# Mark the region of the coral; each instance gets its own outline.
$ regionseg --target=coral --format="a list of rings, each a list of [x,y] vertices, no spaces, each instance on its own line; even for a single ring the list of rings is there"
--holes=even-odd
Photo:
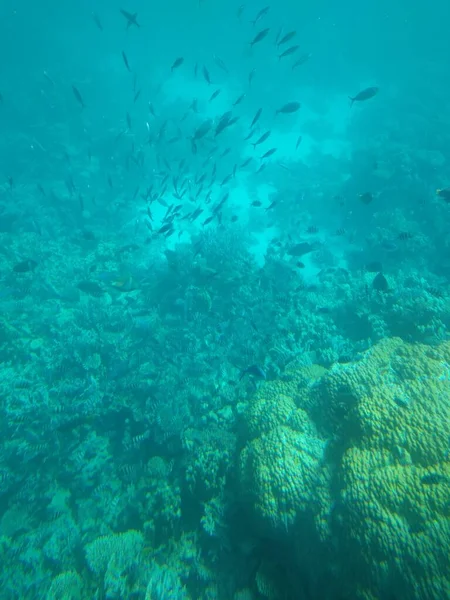
[[[250,440],[241,453],[239,464],[240,477],[242,488],[252,504],[255,515],[264,522],[265,526],[279,532],[288,532],[299,516],[304,515],[308,512],[316,512],[315,506],[321,506],[323,502],[318,502],[318,498],[325,490],[324,485],[327,475],[321,464],[326,443],[317,436],[314,427],[305,410],[296,406],[296,398],[301,404],[305,398],[300,389],[307,389],[307,380],[306,373],[311,374],[311,370],[304,371],[300,369],[298,373],[291,370],[285,380],[269,382],[261,386],[249,405],[246,417]]]
[[[124,533],[114,534],[100,537],[86,545],[86,558],[90,569],[97,575],[101,575],[105,573],[112,558],[114,558],[116,568],[124,571],[131,567],[133,563],[139,559],[144,544],[144,540],[142,534],[134,530],[130,530]]]
[[[339,534],[342,544],[352,550],[358,572],[372,582],[372,586],[362,585],[358,597],[364,598],[377,597],[394,584],[402,590],[402,596],[410,599],[444,597],[450,586],[450,558],[446,549],[450,544],[450,506],[449,502],[450,472],[449,452],[450,446],[450,343],[444,343],[437,347],[404,344],[400,339],[384,340],[365,354],[361,360],[353,365],[336,369],[324,378],[326,396],[335,405],[339,402],[347,402],[345,436],[350,442],[341,459],[340,478],[342,485],[338,498]]]
[[[445,342],[433,347],[408,344],[397,338],[382,341],[363,354],[355,362],[335,365],[318,379],[300,389],[296,384],[301,380],[294,372],[287,381],[272,382],[262,385],[251,401],[247,413],[249,440],[241,453],[239,466],[242,486],[255,516],[264,522],[277,536],[284,528],[293,543],[302,527],[299,518],[309,513],[314,515],[311,548],[321,546],[333,553],[332,559],[341,574],[345,573],[356,588],[355,598],[367,600],[382,596],[395,587],[402,597],[414,599],[446,597],[450,584],[450,559],[447,549],[450,545],[450,402],[450,342]],[[333,436],[324,455],[324,436]],[[299,550],[298,561],[304,561]]]
[[[53,580],[45,600],[81,600],[82,596],[82,582],[80,576],[74,571],[69,571],[58,574]]]

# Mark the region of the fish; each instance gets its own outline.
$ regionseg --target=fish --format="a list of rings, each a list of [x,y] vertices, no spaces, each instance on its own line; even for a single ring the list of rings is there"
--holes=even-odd
[[[209,99],[209,102],[213,101],[221,92],[221,91],[222,90],[219,89],[215,90]]]
[[[83,110],[86,106],[80,92],[79,91],[73,84],[72,86],[72,90],[74,95],[76,99],[80,105]]]
[[[141,94],[141,90],[138,90],[135,94],[133,100],[133,101],[135,104],[138,98],[139,98]]]
[[[184,58],[182,57],[178,57],[174,62],[171,67],[171,72],[172,72],[183,64],[184,60]]]
[[[380,272],[375,276],[375,277],[372,282],[372,288],[377,291],[385,293],[384,292],[389,292],[389,285],[387,280],[385,276]]]
[[[121,8],[120,11],[123,17],[127,20],[127,24],[126,28],[128,29],[133,25],[139,28],[140,28],[140,24],[137,21],[137,13],[131,13]]]
[[[428,473],[424,475],[423,475],[420,480],[423,485],[436,485],[446,481],[446,477],[444,475],[437,473]]]
[[[266,374],[264,370],[259,366],[255,364],[248,367],[241,372],[239,379],[240,382],[246,374],[257,379],[264,380],[266,380]]]
[[[443,199],[445,202],[450,203],[450,188],[446,188],[442,189],[437,189],[436,191],[436,195]]]
[[[131,72],[131,68],[130,68],[128,59],[124,51],[122,51],[122,57],[127,70],[130,72]]]
[[[301,257],[306,254],[311,253],[315,248],[313,245],[307,242],[301,242],[297,244],[296,244],[288,249],[287,252],[288,255],[296,257]]]
[[[210,86],[211,84],[211,80],[209,72],[205,65],[204,67],[203,65],[203,74],[204,78],[207,82]]]
[[[229,74],[229,71],[224,62],[221,58],[216,55],[213,56],[215,62],[219,68],[223,70],[225,73]]]
[[[262,160],[271,156],[277,151],[277,148],[271,148],[264,154],[259,158]]]
[[[402,240],[400,241],[405,241],[409,240],[413,238],[413,234],[411,232],[407,231],[403,231],[398,234],[397,239]]]
[[[103,27],[99,17],[94,11],[92,14],[92,17],[96,25],[100,31],[103,31]]]
[[[241,165],[240,168],[244,168],[248,166],[253,159],[251,158],[253,157],[251,157],[247,158]]]
[[[238,105],[243,101],[246,96],[246,94],[244,93],[242,94],[241,95],[233,104],[233,106],[237,106]]]
[[[254,117],[250,126],[250,129],[252,129],[258,121],[260,118],[262,112],[262,108],[259,108],[256,113]]]
[[[252,143],[253,147],[256,148],[256,146],[261,144],[265,141],[267,140],[271,133],[271,131],[267,131],[262,135],[261,135],[259,139],[256,142]]]
[[[38,263],[32,259],[26,259],[24,260],[19,262],[15,264],[12,270],[16,273],[26,273],[34,271],[35,269],[38,265]]]
[[[348,96],[351,102],[352,107],[354,102],[362,102],[372,98],[377,95],[379,91],[378,87],[372,86],[374,87],[369,87],[359,92],[356,96],[352,97]]]
[[[278,47],[286,43],[296,36],[296,31],[291,31],[283,36],[278,42],[277,40],[277,47]]]
[[[251,23],[252,23],[254,27],[259,21],[262,18],[267,14],[270,9],[270,6],[265,6],[267,7],[262,8],[257,14],[255,18]]]
[[[307,62],[312,55],[313,54],[308,53],[300,56],[297,60],[292,66],[292,70],[293,70],[299,66],[300,66]]]
[[[100,287],[98,283],[89,280],[85,280],[78,283],[76,286],[79,290],[85,293],[94,297],[100,297],[104,292],[102,288]]]
[[[371,203],[374,199],[374,197],[372,193],[370,192],[364,192],[366,193],[359,194],[358,197],[362,203],[367,205]]]
[[[198,140],[202,138],[211,130],[213,123],[212,119],[207,119],[198,127],[194,134],[193,139],[194,141]]]
[[[303,138],[302,135],[299,135],[297,139],[296,146],[295,145],[295,150],[297,150],[299,146],[302,141]]]
[[[285,114],[289,114],[297,112],[300,108],[301,104],[298,102],[293,101],[286,104],[277,110],[275,114],[277,115],[280,113]]]
[[[250,72],[248,76],[248,83],[250,86],[252,82],[256,73],[256,68],[253,68]]]
[[[231,115],[231,111],[229,111],[223,115],[220,119],[216,127],[215,132],[215,137],[218,135],[226,128],[230,125]]]
[[[271,29],[267,28],[263,30],[262,30],[256,34],[252,41],[250,43],[250,47],[252,47],[256,44],[262,41],[268,34],[270,30]]]
[[[251,203],[251,206],[256,207],[260,207],[262,206],[262,202],[258,200],[256,200]]]
[[[299,49],[299,45],[295,45],[288,48],[278,56],[278,59],[281,60],[281,59],[294,53]]]
[[[377,273],[382,272],[383,268],[382,262],[378,261],[373,261],[368,263],[364,266],[365,270],[369,273]]]

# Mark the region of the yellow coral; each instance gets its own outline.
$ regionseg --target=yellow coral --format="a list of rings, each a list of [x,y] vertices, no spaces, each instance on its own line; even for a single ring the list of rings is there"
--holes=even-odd
[[[351,573],[355,598],[372,600],[383,595],[393,581],[400,595],[411,599],[448,597],[450,588],[450,395],[450,341],[435,347],[406,344],[400,338],[381,341],[353,363],[335,366],[325,373],[308,379],[304,369],[291,365],[281,380],[261,386],[250,405],[247,416],[250,439],[240,456],[240,477],[256,515],[278,531],[283,527],[293,533],[300,516],[313,512],[318,541],[326,541],[331,520],[339,558],[345,557],[343,564]],[[334,480],[329,479],[323,464],[323,444],[314,427],[334,438],[330,451],[333,461]],[[333,512],[331,498],[333,493],[335,502]]]

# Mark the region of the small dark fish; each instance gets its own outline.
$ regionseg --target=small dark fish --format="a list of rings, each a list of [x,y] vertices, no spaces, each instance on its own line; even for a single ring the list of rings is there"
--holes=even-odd
[[[76,287],[83,292],[94,297],[100,297],[104,292],[102,288],[95,282],[87,280],[86,281],[82,281],[78,283]]]
[[[204,67],[203,65],[203,75],[208,84],[211,85],[211,80],[209,72],[205,65]]]
[[[262,18],[267,14],[270,8],[270,6],[266,6],[260,10],[253,21],[250,22],[255,26],[259,21]]]
[[[299,261],[296,262],[296,267],[301,269],[305,268],[305,264],[303,262]]]
[[[446,477],[445,476],[438,473],[428,473],[424,475],[423,475],[420,480],[423,485],[437,485],[445,481]]]
[[[229,71],[224,62],[221,58],[216,55],[213,56],[215,62],[221,70],[222,69],[225,73],[229,74]]]
[[[137,21],[137,13],[130,13],[124,9],[120,9],[120,12],[124,17],[127,21],[127,29],[131,26],[133,25],[139,28],[140,28],[140,24]]]
[[[374,197],[372,193],[370,192],[367,192],[357,195],[362,203],[367,205],[371,203],[374,199]]]
[[[240,168],[244,168],[248,166],[253,159],[251,158],[253,157],[251,157],[247,158],[241,165]]]
[[[376,291],[383,292],[388,292],[389,290],[389,285],[387,280],[385,276],[380,272],[375,276],[375,277],[372,282],[372,286]]]
[[[136,102],[140,96],[141,94],[141,90],[138,90],[135,94],[133,100],[134,103],[136,103]]]
[[[126,114],[126,119],[128,130],[131,131],[132,127],[131,118],[128,112]]]
[[[252,47],[257,43],[261,42],[268,34],[270,30],[271,29],[267,28],[256,34],[256,35],[250,43],[250,47]]]
[[[253,147],[256,148],[256,146],[261,144],[265,141],[267,140],[271,133],[271,131],[266,131],[256,142],[252,143]]]
[[[254,117],[250,126],[250,129],[252,129],[258,121],[260,117],[262,112],[262,108],[259,108],[256,113]]]
[[[256,72],[256,68],[253,68],[250,72],[248,76],[248,82],[250,86],[255,76]]]
[[[213,101],[221,92],[221,90],[219,89],[217,90],[215,90],[209,99],[209,102]]]
[[[301,105],[299,102],[289,102],[277,110],[275,114],[277,115],[280,113],[285,114],[289,114],[297,112],[300,109]]]
[[[277,40],[277,45],[278,47],[286,43],[296,36],[296,31],[291,31],[283,36],[278,42]]]
[[[220,187],[222,187],[231,181],[232,177],[233,177],[232,174],[229,174],[223,179],[220,185]]]
[[[378,273],[382,272],[383,268],[382,263],[379,261],[374,261],[366,264],[364,268],[369,273]]]
[[[202,226],[204,227],[208,224],[214,219],[215,215],[213,215],[209,217],[203,222]]]
[[[277,151],[277,148],[272,148],[269,150],[263,155],[259,158],[262,160],[271,156]]]
[[[26,259],[16,264],[13,268],[13,272],[18,273],[27,273],[33,271],[34,271],[38,264],[37,262],[32,259]]]
[[[231,111],[229,111],[223,115],[220,119],[216,127],[215,132],[215,137],[218,135],[226,128],[230,125]]]
[[[377,95],[379,91],[379,87],[370,87],[363,90],[353,97],[349,97],[352,107],[354,102],[362,102],[372,98],[376,95]]]
[[[244,376],[247,375],[251,376],[257,379],[264,380],[266,379],[266,375],[265,371],[259,366],[257,365],[252,365],[242,371],[239,380],[240,382]]]
[[[295,150],[297,150],[299,146],[302,141],[302,135],[299,135],[299,136],[296,143]]]
[[[244,99],[246,95],[244,92],[233,104],[233,106],[236,106],[240,104]]]
[[[122,57],[125,65],[128,71],[131,72],[128,59],[124,51],[122,51]]]
[[[445,202],[450,203],[450,188],[446,188],[442,189],[437,189],[436,191],[436,195],[443,199]]]
[[[244,141],[247,141],[252,138],[256,131],[254,130],[256,129],[252,129],[249,133],[244,139]]]
[[[193,139],[194,140],[198,140],[202,138],[211,130],[213,123],[212,119],[207,119],[198,127],[194,134]]]
[[[178,57],[174,62],[171,67],[171,70],[172,72],[183,64],[184,60],[184,58],[182,57]]]
[[[403,231],[398,234],[398,239],[402,241],[407,241],[413,238],[413,234],[412,233],[407,231]]]
[[[311,226],[309,226],[306,231],[307,234],[317,234],[318,232],[318,227],[313,225]]]
[[[279,60],[280,60],[285,57],[294,54],[299,48],[298,44],[288,48],[278,56]]]
[[[269,206],[265,209],[266,212],[270,210],[276,206],[277,204],[277,200],[273,200]]]
[[[304,54],[300,56],[297,60],[292,66],[292,70],[293,70],[299,66],[300,66],[307,62],[312,55],[309,52],[308,54]]]
[[[302,242],[297,244],[296,244],[287,250],[287,254],[291,256],[297,257],[301,257],[306,254],[310,253],[314,250],[314,246],[311,244],[307,242]]]
[[[82,97],[78,89],[73,85],[72,86],[73,94],[80,105],[83,110],[86,106]]]
[[[260,207],[262,206],[262,202],[258,200],[256,200],[251,203],[251,206],[256,207]]]
[[[99,30],[103,31],[103,27],[99,17],[96,13],[93,12],[92,15],[92,17],[95,23]]]

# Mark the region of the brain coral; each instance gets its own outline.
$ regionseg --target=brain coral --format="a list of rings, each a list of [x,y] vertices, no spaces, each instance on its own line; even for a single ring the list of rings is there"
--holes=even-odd
[[[349,446],[342,453],[339,472],[340,486],[336,506],[336,526],[341,544],[355,560],[347,565],[360,574],[361,581],[356,598],[377,598],[393,588],[403,597],[412,599],[448,597],[450,590],[450,494],[450,343],[444,343],[437,347],[404,344],[400,339],[385,340],[366,353],[360,362],[333,370],[323,379],[320,394],[332,404],[349,400],[343,430]]]
[[[450,597],[450,427],[450,342],[437,346],[411,345],[395,338],[381,341],[352,364],[336,365],[312,384],[307,385],[302,377],[290,376],[290,382],[270,382],[260,388],[252,401],[247,415],[249,439],[240,456],[240,475],[254,514],[271,524],[273,531],[284,529],[294,542],[301,532],[300,515],[313,512],[318,543],[333,540],[335,573],[339,573],[340,584],[347,582],[349,597],[370,600],[391,594],[413,600]],[[330,441],[324,454],[325,436]]]
[[[322,464],[325,443],[317,435],[314,427],[305,410],[298,407],[295,400],[299,398],[298,382],[303,380],[298,377],[291,377],[288,382],[284,381],[266,382],[260,389],[250,404],[247,416],[247,425],[250,439],[241,453],[239,468],[241,482],[256,517],[268,528],[279,533],[286,533],[298,518],[308,512],[318,513],[323,504],[320,494],[324,490],[323,481],[326,476],[326,470]]]

